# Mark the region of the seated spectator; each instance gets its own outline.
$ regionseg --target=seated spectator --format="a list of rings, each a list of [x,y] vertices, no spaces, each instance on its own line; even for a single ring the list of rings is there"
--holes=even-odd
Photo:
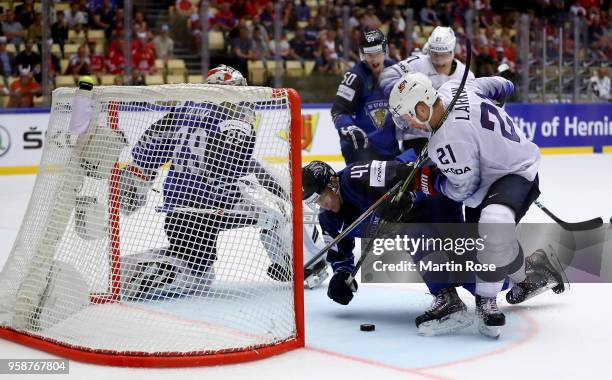
[[[273,54],[271,54],[269,45],[261,34],[261,29],[257,28],[253,30],[252,38],[253,42],[253,49],[254,59],[261,60],[266,60],[270,58],[273,58]]]
[[[113,84],[119,86],[123,86],[124,84],[124,80],[123,75],[115,75],[113,79]]]
[[[354,61],[352,62],[357,62],[361,60],[360,55],[359,46],[361,37],[361,33],[360,29],[356,28],[354,28],[351,32],[350,45],[349,56],[349,60]]]
[[[397,62],[398,62],[402,60],[400,52],[395,43],[389,43],[389,50],[388,55],[389,59],[393,60]]]
[[[39,97],[42,93],[40,85],[35,81],[32,74],[28,68],[20,70],[20,78],[15,80],[10,85],[10,95],[8,105],[8,107],[32,107],[34,104],[33,99],[35,95]]]
[[[90,73],[96,75],[100,75],[105,73],[105,58],[103,54],[98,50],[97,45],[95,40],[89,39],[87,45],[90,62]]]
[[[211,29],[216,30],[222,31],[226,35],[234,26],[236,22],[236,18],[231,10],[231,4],[226,2],[219,4],[219,8],[215,16],[210,19],[210,23]]]
[[[2,24],[2,30],[6,37],[8,43],[13,43],[18,51],[25,40],[26,32],[20,22],[16,20],[15,11],[8,9],[5,15],[5,20]]]
[[[34,0],[24,0],[22,4],[15,6],[15,14],[16,18],[20,23],[26,31],[33,23],[35,19]]]
[[[371,29],[375,29],[380,28],[382,24],[379,18],[376,14],[376,10],[374,6],[370,4],[367,8],[366,12],[363,17],[362,24],[366,27]]]
[[[307,21],[310,19],[311,15],[311,11],[309,6],[307,5],[305,0],[300,0],[300,4],[295,7],[295,15],[298,22],[302,22]]]
[[[81,45],[85,43],[87,39],[87,34],[83,24],[77,24],[73,30],[74,31],[74,35],[73,37],[69,39],[69,43],[74,44]]]
[[[124,38],[124,10],[120,7],[116,12],[115,19],[114,19],[110,28],[109,39],[111,40]]]
[[[263,10],[260,14],[260,18],[263,25],[268,29],[272,30],[273,26],[274,18],[274,5],[272,2],[268,2],[270,3],[267,3]]]
[[[133,68],[131,78],[130,85],[135,86],[142,86],[146,85],[145,77],[144,73],[140,71],[136,68]]]
[[[320,29],[318,28],[316,19],[315,17],[311,17],[308,21],[308,25],[306,26],[304,30],[305,32],[305,36],[308,43],[313,46],[316,44],[318,38],[318,34]]]
[[[252,18],[256,15],[258,11],[257,6],[253,1],[247,0],[239,0],[232,3],[231,10],[232,12],[237,19],[240,19],[244,17]]]
[[[78,46],[77,53],[72,55],[69,59],[67,68],[65,74],[67,75],[71,75],[76,78],[81,75],[85,75],[90,74],[91,70],[91,62],[89,54],[87,48],[84,46]]]
[[[112,42],[109,48],[108,58],[106,63],[107,65],[107,69],[106,71],[112,74],[124,74],[125,64],[124,48],[127,44],[126,40],[120,39]]]
[[[434,9],[432,3],[434,2],[431,0],[427,0],[425,6],[420,10],[419,15],[420,20],[423,25],[429,25],[433,26],[433,25],[438,23],[439,21],[436,13]]]
[[[175,55],[173,54],[174,48],[174,43],[173,39],[169,35],[169,29],[168,25],[164,24],[161,28],[160,35],[156,36],[153,41],[154,46],[156,54],[158,59],[162,59],[166,65],[168,59],[170,59]]]
[[[40,13],[36,13],[33,23],[31,24],[27,30],[26,37],[27,39],[31,39],[37,42],[39,46],[39,48],[41,48],[40,44],[42,40],[42,20],[41,15]]]
[[[144,33],[148,34],[149,32],[148,25],[145,19],[145,16],[143,12],[139,10],[134,13],[133,28],[134,33],[136,34],[140,33]]]
[[[6,51],[6,47],[7,41],[6,37],[2,36],[0,38],[0,74],[2,77],[2,82],[7,90],[10,86],[9,79],[10,76],[17,76],[18,72],[14,54]]]
[[[250,38],[248,29],[243,27],[240,31],[240,36],[231,41],[231,49],[230,56],[235,62],[236,69],[243,73],[247,72],[247,60],[257,59],[253,51],[254,44],[252,39]]]
[[[249,29],[249,27],[247,24],[247,19],[245,18],[240,18],[232,30],[231,29],[227,35],[227,40],[231,41],[236,38],[239,37],[241,28],[245,28]],[[250,34],[253,35],[253,30],[255,29],[250,29]],[[261,32],[260,35],[261,37]]]
[[[106,38],[110,38],[111,27],[113,23],[115,16],[115,9],[112,4],[110,0],[103,0],[102,5],[95,9],[93,13],[93,18],[90,23],[91,28],[105,31]]]
[[[19,70],[23,70],[27,68],[31,74],[35,74],[40,73],[41,67],[41,56],[37,53],[33,51],[34,41],[30,39],[28,39],[25,44],[25,49],[19,53],[16,57],[16,63]]]
[[[267,30],[263,23],[262,24],[261,19],[259,15],[257,15],[253,17],[250,29],[250,34],[252,34],[252,31],[256,29],[260,29],[260,32],[262,37],[266,43],[266,45],[269,41],[269,35]]]
[[[145,74],[153,74],[156,70],[155,64],[156,54],[154,46],[152,42],[148,41],[147,32],[141,32],[137,34],[138,39],[134,40],[132,48],[132,59],[135,69],[136,69]]]
[[[389,31],[387,35],[388,41],[393,42],[399,45],[401,40],[405,39],[405,30],[406,26],[404,18],[402,15],[400,10],[395,10],[395,11],[391,19]]]
[[[316,60],[314,71],[325,74],[335,74],[337,71],[337,59],[333,59],[333,53],[329,48],[324,48],[319,56]]]
[[[66,21],[68,24],[69,28],[74,28],[77,24],[84,25],[88,25],[88,20],[87,13],[80,9],[79,1],[71,1],[70,8],[65,10],[64,13]]]
[[[598,101],[609,101],[612,99],[610,95],[611,87],[611,81],[607,73],[607,68],[602,66],[597,71],[597,75],[590,78],[589,83],[589,91],[591,99]]]
[[[329,30],[321,32],[320,42],[322,51],[328,50],[331,59],[337,61],[339,57],[340,51],[341,42],[338,40],[336,30]]]
[[[286,2],[282,9],[282,20],[283,24],[282,25],[284,29],[294,30],[297,26],[297,19],[295,15],[293,2]]]
[[[290,46],[285,33],[282,33],[282,36],[280,42],[279,40],[280,56],[283,60],[287,60],[289,56],[290,52]],[[269,43],[269,48],[271,58],[276,56],[276,50],[277,46],[276,42],[273,38]]]
[[[296,59],[301,61],[306,60],[311,60],[314,58],[312,50],[314,48],[306,42],[305,32],[303,28],[298,27],[298,28],[294,37],[289,43],[290,48],[289,57],[292,59]]]
[[[62,57],[64,57],[64,46],[68,39],[69,27],[68,23],[65,19],[64,12],[60,11],[56,11],[56,21],[51,27],[51,34],[53,42],[59,45]]]

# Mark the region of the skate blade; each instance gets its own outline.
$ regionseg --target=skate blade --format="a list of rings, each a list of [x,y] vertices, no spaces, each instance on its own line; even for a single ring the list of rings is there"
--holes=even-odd
[[[478,327],[479,333],[489,338],[495,339],[499,339],[499,337],[501,333],[501,327],[503,326],[489,326],[485,325],[481,320],[478,325]]]
[[[473,319],[467,311],[460,311],[449,315],[440,320],[434,320],[425,322],[419,325],[417,329],[419,334],[428,337],[448,334],[470,326],[473,324]]]

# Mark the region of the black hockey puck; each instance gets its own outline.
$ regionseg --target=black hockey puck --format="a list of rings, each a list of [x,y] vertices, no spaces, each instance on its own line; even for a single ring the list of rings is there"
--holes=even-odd
[[[360,331],[368,332],[376,330],[375,329],[375,325],[373,324],[361,324],[360,327]]]

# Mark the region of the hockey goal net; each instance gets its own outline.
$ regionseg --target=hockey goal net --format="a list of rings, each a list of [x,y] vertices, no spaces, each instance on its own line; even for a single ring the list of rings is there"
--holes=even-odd
[[[96,87],[90,92],[65,88],[55,90],[43,156],[33,193],[20,230],[0,278],[0,336],[73,359],[104,364],[134,366],[187,366],[238,362],[270,356],[303,345],[303,284],[301,228],[301,120],[299,95],[292,89],[202,85],[164,85],[141,87]],[[76,112],[74,97],[91,96],[91,117],[86,131],[78,136],[69,130],[70,120]]]

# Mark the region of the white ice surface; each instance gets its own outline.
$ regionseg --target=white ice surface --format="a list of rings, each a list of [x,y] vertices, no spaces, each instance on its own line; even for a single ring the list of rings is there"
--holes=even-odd
[[[306,348],[256,362],[225,366],[177,369],[141,369],[109,367],[70,362],[70,375],[58,375],[51,378],[100,379],[165,379],[169,378],[232,379],[420,379],[595,379],[611,378],[612,332],[610,292],[612,284],[573,284],[570,292],[559,295],[546,293],[521,306],[502,304],[508,322],[499,341],[488,340],[478,335],[473,328],[452,336],[426,338],[416,335],[413,319],[431,302],[424,285],[389,285],[362,285],[350,307],[343,307],[332,302],[326,297],[324,288],[305,292],[306,321]],[[612,155],[567,155],[563,156],[544,156],[540,173],[542,194],[540,201],[569,222],[601,216],[607,221],[612,213]],[[0,182],[0,264],[4,263],[20,226],[34,181],[35,176],[2,176]],[[9,342],[0,341],[0,358],[53,358],[51,355]],[[533,206],[523,221],[530,222],[545,222],[548,217]],[[359,331],[359,323],[376,323],[376,332],[364,333]],[[467,293],[461,292],[462,299],[473,309],[473,302]],[[20,379],[46,377],[37,375],[21,375]]]

